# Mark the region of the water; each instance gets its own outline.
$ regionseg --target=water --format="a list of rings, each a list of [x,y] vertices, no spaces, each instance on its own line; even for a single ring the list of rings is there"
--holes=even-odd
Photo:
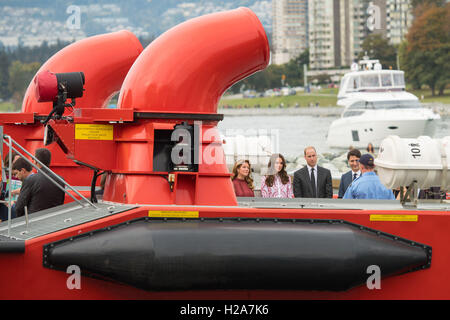
[[[318,153],[338,152],[342,154],[343,150],[333,149],[327,146],[326,141],[326,136],[330,124],[338,117],[334,116],[321,117],[317,116],[293,115],[283,115],[259,115],[225,116],[223,121],[219,122],[218,128],[222,134],[227,135],[228,132],[232,132],[240,129],[245,133],[247,129],[254,129],[258,132],[265,129],[270,133],[273,130],[277,130],[279,134],[279,152],[284,155],[290,157],[296,157],[303,154],[304,148],[311,145],[315,147]],[[434,138],[441,138],[450,135],[450,117],[448,116],[442,118],[438,124]]]

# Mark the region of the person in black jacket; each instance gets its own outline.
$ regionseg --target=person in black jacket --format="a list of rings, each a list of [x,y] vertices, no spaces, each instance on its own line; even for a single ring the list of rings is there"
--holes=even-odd
[[[330,170],[317,165],[317,155],[314,147],[311,146],[304,149],[304,155],[307,162],[307,165],[295,172],[293,181],[294,195],[297,198],[333,198],[332,179]]]
[[[351,169],[351,170],[341,176],[340,185],[339,187],[338,198],[342,198],[344,196],[345,192],[349,186],[353,181],[361,176],[361,173],[359,164],[359,160],[361,157],[361,152],[357,149],[351,149],[347,154],[348,163]]]
[[[59,188],[42,173],[41,170],[51,177],[56,175],[38,164],[35,164],[41,169],[36,173],[31,175],[31,166],[25,159],[21,158],[15,161],[12,168],[13,175],[22,180],[22,185],[18,200],[15,205],[16,215],[19,217],[25,215],[25,205],[27,208],[29,214],[64,204],[65,192]],[[51,154],[49,150],[44,148],[36,149],[35,157],[47,167],[50,165],[51,158]],[[64,189],[64,183],[57,181],[60,186]]]

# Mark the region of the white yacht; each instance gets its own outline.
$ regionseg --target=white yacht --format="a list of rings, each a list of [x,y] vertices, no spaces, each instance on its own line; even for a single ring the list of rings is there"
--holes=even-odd
[[[415,138],[424,135],[433,137],[437,122],[441,117],[428,108],[423,107],[416,96],[405,91],[404,72],[399,70],[383,70],[378,60],[370,60],[366,59],[352,65],[352,71],[344,75],[341,81],[337,104],[345,108],[340,118],[334,121],[330,126],[327,137],[327,143],[330,147],[341,148],[348,148],[352,146],[358,148],[366,148],[368,143],[372,143],[374,147],[378,148],[381,141],[389,135],[396,135],[402,138]]]

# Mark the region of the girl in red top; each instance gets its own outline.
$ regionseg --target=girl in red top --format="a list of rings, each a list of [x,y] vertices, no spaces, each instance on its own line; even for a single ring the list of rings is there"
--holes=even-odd
[[[233,173],[232,180],[236,196],[239,197],[254,197],[254,191],[253,180],[251,176],[251,166],[249,160],[240,160],[233,166]]]

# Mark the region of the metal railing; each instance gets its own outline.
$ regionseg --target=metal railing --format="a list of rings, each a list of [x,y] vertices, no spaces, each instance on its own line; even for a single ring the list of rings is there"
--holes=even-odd
[[[3,158],[3,144],[4,142],[9,149],[9,164],[8,171],[9,175],[8,180],[8,228],[8,236],[10,236],[11,220],[11,214],[12,202],[11,191],[12,169],[12,151],[14,151],[34,167],[37,171],[41,173],[61,190],[68,195],[81,206],[91,206],[98,210],[99,208],[66,182],[66,181],[57,175],[49,168],[40,161],[33,155],[30,153],[8,135],[3,135],[3,127],[0,125],[0,134],[2,138],[0,146],[0,152],[2,160]],[[84,203],[78,199],[64,187],[65,186],[79,196]],[[26,154],[42,167],[39,167],[27,158],[25,155]],[[3,182],[4,171],[2,168],[2,180]],[[52,177],[45,172],[53,173]]]

